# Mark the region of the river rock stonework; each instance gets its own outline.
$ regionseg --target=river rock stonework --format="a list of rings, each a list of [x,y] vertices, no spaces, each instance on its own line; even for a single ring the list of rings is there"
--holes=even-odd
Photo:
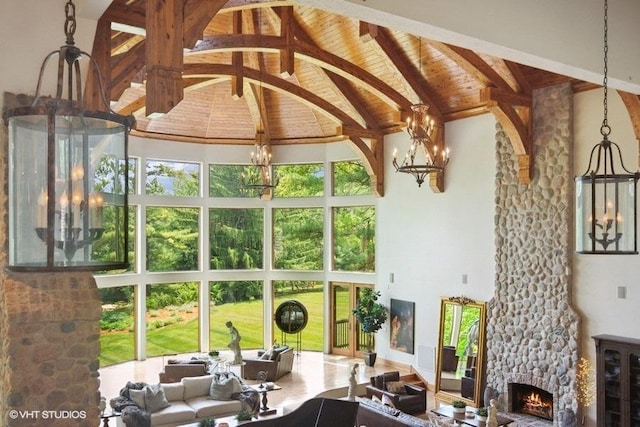
[[[577,410],[575,399],[575,377],[579,346],[580,318],[571,305],[571,260],[573,176],[572,163],[573,131],[573,93],[570,85],[564,84],[533,91],[533,164],[531,184],[520,184],[518,180],[518,162],[510,141],[501,126],[497,124],[496,143],[496,207],[495,222],[496,256],[496,288],[494,297],[488,305],[487,320],[487,385],[499,393],[498,399],[502,408],[508,408],[508,384],[512,382],[533,385],[554,394],[554,425],[558,425],[564,409]]]
[[[0,425],[11,427],[34,426],[63,427],[80,426],[95,427],[99,422],[99,380],[98,376],[100,343],[99,321],[101,313],[100,298],[94,278],[90,273],[4,273],[0,305],[0,337],[2,344],[0,355],[1,380],[3,397],[0,401]]]

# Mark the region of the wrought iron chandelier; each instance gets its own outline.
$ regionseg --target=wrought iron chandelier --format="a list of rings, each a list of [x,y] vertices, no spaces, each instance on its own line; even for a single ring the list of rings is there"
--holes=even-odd
[[[264,140],[264,132],[259,131],[256,136],[256,143],[254,149],[251,153],[251,164],[255,167],[254,171],[242,175],[242,180],[245,187],[256,191],[259,197],[265,197],[271,195],[272,191],[277,185],[272,178],[271,167],[271,161],[272,155],[267,144]]]
[[[428,175],[433,172],[443,172],[449,161],[449,149],[439,150],[439,146],[432,137],[435,126],[434,120],[427,114],[429,107],[424,104],[416,104],[411,106],[412,112],[412,116],[407,119],[407,131],[410,136],[411,144],[401,164],[397,162],[397,149],[394,149],[393,156],[393,164],[397,172],[410,174],[414,176],[419,187],[420,187]],[[421,153],[423,157],[423,163],[420,163],[420,159],[415,158]]]
[[[435,123],[428,113],[429,106],[422,103],[411,105],[412,114],[407,119],[407,132],[409,133],[411,144],[401,164],[397,162],[397,149],[394,149],[393,156],[393,164],[397,172],[405,173],[413,175],[420,187],[430,173],[434,172],[436,173],[443,172],[449,160],[449,149],[440,149],[440,145],[434,137],[435,129]],[[420,37],[419,50],[420,55],[419,64],[419,74],[422,75],[422,46]]]
[[[9,269],[17,271],[41,271],[78,270],[95,271],[126,268],[128,264],[128,168],[127,154],[128,134],[134,123],[133,116],[118,115],[109,108],[97,64],[91,56],[74,45],[74,35],[76,27],[75,4],[70,0],[65,5],[65,27],[66,44],[46,57],[42,63],[33,104],[6,110],[3,118],[8,126],[9,148]],[[101,98],[106,111],[90,111],[85,108],[79,62],[83,56],[89,58],[97,80]],[[55,97],[39,95],[48,59],[58,54],[57,92]]]
[[[620,148],[617,144],[609,140],[611,129],[608,123],[608,105],[607,101],[608,89],[608,6],[605,0],[604,5],[604,72],[603,85],[604,93],[603,104],[604,116],[600,130],[602,141],[593,147],[590,154],[589,166],[584,174],[575,178],[576,186],[576,252],[586,254],[637,254],[637,183],[640,176],[640,172],[631,172],[624,165]],[[617,173],[613,163],[618,158],[623,173]]]

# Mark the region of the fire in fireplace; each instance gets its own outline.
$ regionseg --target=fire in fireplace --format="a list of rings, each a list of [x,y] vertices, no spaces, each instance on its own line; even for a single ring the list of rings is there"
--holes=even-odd
[[[510,409],[511,412],[527,414],[549,420],[553,420],[553,395],[546,391],[537,387],[525,384],[513,383],[509,383],[509,395],[511,396]]]

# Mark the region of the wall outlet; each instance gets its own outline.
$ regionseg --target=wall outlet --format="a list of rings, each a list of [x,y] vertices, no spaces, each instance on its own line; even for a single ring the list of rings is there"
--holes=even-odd
[[[466,274],[462,274],[461,283],[463,284],[467,284],[468,282],[468,275]]]
[[[626,297],[626,287],[624,286],[618,286],[617,289],[617,297],[620,299],[625,299]]]

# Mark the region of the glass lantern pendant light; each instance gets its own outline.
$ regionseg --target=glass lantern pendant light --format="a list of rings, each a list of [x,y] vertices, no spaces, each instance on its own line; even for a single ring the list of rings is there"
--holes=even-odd
[[[3,116],[8,127],[9,147],[9,231],[9,269],[16,271],[47,271],[70,270],[96,271],[127,268],[128,264],[128,197],[128,168],[127,155],[128,133],[134,122],[133,116],[120,116],[110,109],[106,99],[97,65],[91,56],[74,46],[73,36],[76,28],[75,6],[71,0],[65,4],[65,25],[66,45],[48,55],[42,64],[33,104],[7,110]],[[96,73],[101,95],[106,111],[89,111],[84,106],[79,59],[84,56],[91,60],[90,70]],[[40,96],[40,90],[47,61],[58,53],[57,97]]]
[[[608,14],[607,1],[605,0],[604,7],[604,78],[603,82],[604,92],[604,117],[600,130],[602,141],[593,147],[590,155],[589,166],[584,174],[575,178],[576,184],[576,252],[586,254],[637,254],[637,183],[640,176],[640,172],[631,173],[624,165],[620,149],[617,144],[609,140],[611,130],[607,118],[608,109],[607,100],[607,56],[608,52],[607,35],[608,26],[607,21]],[[623,173],[617,173],[613,163],[617,160]]]

